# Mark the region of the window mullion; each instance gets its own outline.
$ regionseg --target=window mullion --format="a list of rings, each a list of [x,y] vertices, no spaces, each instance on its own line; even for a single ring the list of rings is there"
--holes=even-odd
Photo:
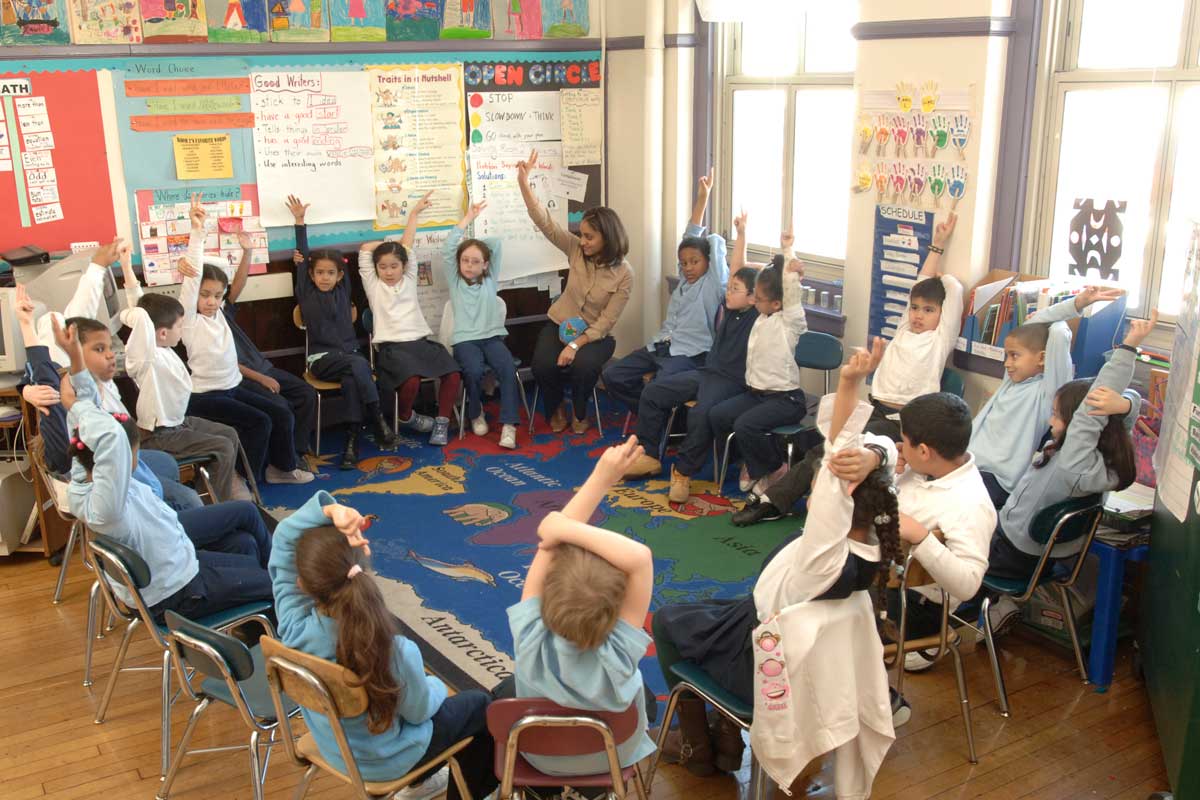
[[[1172,170],[1177,148],[1174,133],[1174,124],[1177,111],[1178,85],[1173,83],[1168,98],[1166,122],[1159,145],[1153,191],[1150,198],[1152,222],[1147,241],[1147,250],[1140,279],[1142,301],[1139,308],[1143,316],[1157,304],[1157,294],[1150,294],[1158,284],[1158,276],[1162,270],[1166,237],[1168,228],[1166,219],[1169,214],[1170,186],[1172,182]]]
[[[794,156],[795,148],[795,121],[797,84],[790,83],[786,94],[784,147],[781,180],[783,181],[781,230],[787,230],[790,226],[794,226],[793,213],[793,186],[795,162]]]

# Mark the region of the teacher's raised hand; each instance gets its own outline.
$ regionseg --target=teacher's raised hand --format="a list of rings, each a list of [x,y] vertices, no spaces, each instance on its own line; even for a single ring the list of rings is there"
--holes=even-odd
[[[527,160],[518,161],[516,166],[518,181],[523,185],[527,185],[530,171],[536,166],[538,154],[537,149],[532,149],[530,154]]]

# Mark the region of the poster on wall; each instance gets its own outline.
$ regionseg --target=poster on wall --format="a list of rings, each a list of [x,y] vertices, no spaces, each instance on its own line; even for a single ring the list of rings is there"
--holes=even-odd
[[[386,40],[384,0],[327,0],[330,19],[330,37],[332,41],[366,42]]]
[[[421,221],[422,226],[455,225],[465,208],[466,172],[463,155],[466,145],[463,123],[464,96],[461,65],[456,64],[369,67],[374,147],[375,226],[380,229],[404,226],[410,205],[428,191],[433,190],[432,205]]]
[[[1187,258],[1180,287],[1182,299],[1176,321],[1171,353],[1172,363],[1179,366],[1170,372],[1163,403],[1163,413],[1158,444],[1154,452],[1153,463],[1157,480],[1157,498],[1181,523],[1186,519],[1192,490],[1193,477],[1192,444],[1200,430],[1195,425],[1197,402],[1200,398],[1196,384],[1200,377],[1200,255],[1200,225],[1193,225]]]
[[[542,39],[542,16],[540,0],[486,0],[490,5],[494,23],[495,36],[499,39],[519,40]]]
[[[386,37],[388,41],[426,41],[437,40],[440,36],[445,0],[386,0],[385,10],[386,18]]]
[[[472,144],[508,141],[524,142],[557,141],[562,138],[559,117],[559,91],[489,91],[469,93],[467,97]]]
[[[1101,208],[1096,200],[1089,198],[1076,198],[1073,203],[1076,213],[1069,222],[1069,252],[1072,262],[1068,267],[1068,274],[1101,281],[1120,281],[1119,260],[1123,251],[1124,234],[1122,217],[1127,210],[1127,202],[1107,200]]]
[[[144,42],[148,44],[158,44],[200,42],[206,42],[208,38],[208,27],[205,0],[140,0],[140,7],[144,28]]]
[[[310,224],[374,219],[374,152],[371,123],[370,75],[366,72],[256,72],[250,74],[250,100],[256,123],[253,132],[256,172],[263,208],[262,219],[266,227],[292,225],[292,218],[285,205],[287,195],[295,194],[313,202],[307,218]]]
[[[544,38],[570,38],[587,37],[589,30],[589,0],[541,0],[541,12],[542,30]]]
[[[269,31],[266,0],[206,0],[208,20],[208,40],[215,43],[258,43],[268,41]]]
[[[491,8],[488,0],[444,0],[444,4],[440,39],[477,39],[490,38],[492,34],[492,19]]]
[[[73,0],[70,5],[71,41],[76,44],[139,44],[143,39],[139,6],[135,0]]]
[[[594,164],[600,164],[603,147],[603,97],[601,88],[565,89],[559,91],[560,115],[564,163],[571,166]]]
[[[0,43],[8,45],[43,45],[70,44],[70,38],[66,0],[0,0]]]
[[[878,205],[875,212],[874,243],[872,262],[871,293],[868,321],[868,342],[872,337],[881,336],[890,339],[896,335],[896,328],[907,308],[910,290],[915,283],[932,237],[934,212],[898,205]]]
[[[330,32],[328,22],[324,9],[327,0],[267,0],[272,42],[326,42],[330,40]]]

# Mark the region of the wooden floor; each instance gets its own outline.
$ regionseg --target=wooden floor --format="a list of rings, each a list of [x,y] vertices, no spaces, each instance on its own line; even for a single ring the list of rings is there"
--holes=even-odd
[[[968,764],[951,665],[945,662],[926,673],[910,676],[905,693],[914,706],[912,721],[902,729],[876,781],[873,798],[1011,798],[1144,800],[1151,792],[1167,788],[1162,758],[1145,692],[1132,677],[1126,650],[1118,660],[1116,681],[1105,695],[1079,683],[1067,656],[1017,636],[1004,640],[1005,669],[1013,710],[1010,721],[999,717],[983,647],[965,653],[980,764]],[[86,599],[91,576],[75,561],[62,605],[49,603],[57,572],[39,557],[0,558],[0,799],[17,800],[28,798],[153,798],[158,787],[158,675],[131,673],[121,676],[107,722],[96,726],[92,721],[119,636],[96,642],[95,685],[89,690],[81,686]],[[171,797],[181,800],[251,797],[245,753],[223,753],[196,757],[184,766]],[[734,777],[699,779],[676,767],[662,768],[651,793],[655,800],[739,800],[746,792],[747,768]],[[194,746],[241,743],[247,734],[233,711],[214,705],[196,734]],[[268,798],[289,798],[301,772],[286,762],[282,749],[270,769],[265,791]],[[828,763],[809,783],[794,788],[806,797],[832,798],[832,765]],[[313,782],[310,798],[350,798],[348,787],[326,778]],[[130,651],[143,664],[156,663],[156,655],[141,634]],[[172,717],[177,738],[190,709],[181,702]]]

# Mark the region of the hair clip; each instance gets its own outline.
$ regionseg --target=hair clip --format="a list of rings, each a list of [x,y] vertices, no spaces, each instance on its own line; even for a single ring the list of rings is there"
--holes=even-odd
[[[874,525],[879,526],[884,525],[891,522],[891,516],[885,513],[875,516],[874,521]]]
[[[361,566],[356,563],[350,567],[347,573],[347,581],[352,580],[356,575],[362,574],[363,570]]]

